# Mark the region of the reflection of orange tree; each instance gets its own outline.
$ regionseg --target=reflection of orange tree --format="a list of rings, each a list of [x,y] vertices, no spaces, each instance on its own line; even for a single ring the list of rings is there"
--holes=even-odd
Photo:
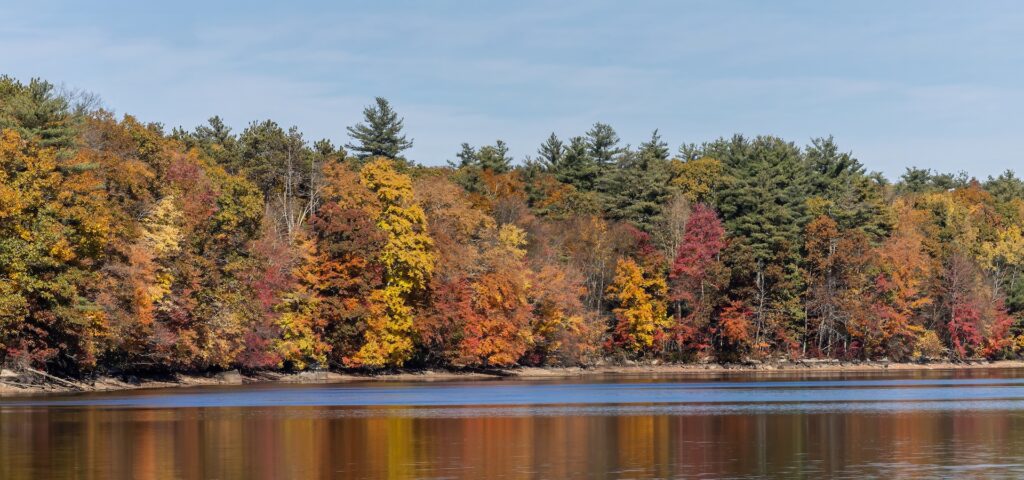
[[[1014,456],[1022,437],[1018,423],[1004,416],[972,412],[912,412],[896,415],[833,412],[826,414],[774,414],[471,417],[457,418],[417,417],[405,407],[372,407],[360,410],[367,416],[338,417],[319,407],[289,408],[286,414],[252,415],[253,409],[228,407],[212,409],[91,409],[56,411],[35,410],[21,415],[0,415],[0,477],[14,479],[41,478],[41,467],[54,478],[322,478],[340,475],[357,478],[401,478],[453,476],[464,478],[529,478],[602,477],[614,472],[635,477],[758,476],[777,477],[794,471],[839,472],[863,471],[866,465],[891,464],[912,476],[912,465],[966,465]],[[954,438],[971,449],[951,448],[949,441]]]

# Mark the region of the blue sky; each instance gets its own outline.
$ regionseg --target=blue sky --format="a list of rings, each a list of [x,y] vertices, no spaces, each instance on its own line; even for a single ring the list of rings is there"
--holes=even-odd
[[[563,137],[581,134],[596,120],[612,124],[626,143],[638,144],[657,127],[672,147],[738,133],[779,135],[803,145],[816,136],[832,135],[866,165],[895,179],[910,164],[983,177],[1020,165],[1020,136],[1024,123],[1024,6],[1014,2],[916,1],[822,1],[446,2],[212,2],[35,2],[0,0],[0,71],[25,80],[35,76],[99,94],[110,109],[167,125],[192,127],[217,113],[238,131],[251,121],[268,118],[301,128],[310,140],[327,137],[342,145],[347,140],[344,127],[359,121],[362,107],[378,95],[389,98],[403,116],[415,145],[408,157],[429,165],[452,159],[461,141],[480,145],[504,138],[518,159],[531,153],[552,130]]]

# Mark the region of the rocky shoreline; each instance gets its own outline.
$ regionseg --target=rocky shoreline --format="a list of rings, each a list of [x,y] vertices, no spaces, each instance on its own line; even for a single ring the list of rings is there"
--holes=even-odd
[[[177,374],[159,378],[133,377],[100,377],[86,381],[14,372],[9,370],[0,370],[0,396],[32,394],[93,392],[214,385],[231,385],[281,383],[345,383],[378,381],[391,382],[420,382],[501,379],[568,379],[606,375],[623,376],[647,376],[722,373],[741,373],[862,372],[997,369],[1024,369],[1024,360],[955,362],[904,363],[896,362],[846,362],[823,360],[805,360],[762,363],[728,364],[652,364],[606,365],[583,367],[527,367],[474,371],[437,369],[405,370],[373,373],[324,371],[295,373],[259,372],[248,374],[232,371],[204,374]]]

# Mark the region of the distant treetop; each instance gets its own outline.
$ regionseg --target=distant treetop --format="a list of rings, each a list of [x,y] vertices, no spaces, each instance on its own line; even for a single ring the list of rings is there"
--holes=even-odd
[[[363,110],[364,122],[346,128],[353,141],[345,146],[360,159],[377,156],[382,156],[399,160],[405,160],[399,154],[413,146],[413,140],[407,138],[402,132],[404,119],[399,117],[385,98],[376,96],[375,105],[368,106]]]

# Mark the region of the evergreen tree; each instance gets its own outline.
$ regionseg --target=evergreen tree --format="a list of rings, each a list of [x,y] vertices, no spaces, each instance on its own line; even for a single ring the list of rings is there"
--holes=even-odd
[[[227,126],[219,116],[215,116],[208,119],[207,125],[201,125],[196,127],[193,132],[178,132],[173,136],[182,141],[189,147],[196,147],[201,149],[219,164],[233,171],[241,165],[238,138],[231,132],[231,128]]]
[[[832,137],[815,139],[805,150],[807,165],[810,172],[809,180],[810,192],[814,197],[810,207],[817,211],[811,212],[814,216],[824,214],[836,221],[840,231],[856,229],[868,234],[870,238],[877,239],[883,237],[891,227],[880,185],[865,173],[865,167],[850,153],[840,153]]]
[[[219,116],[215,116],[208,119],[208,125],[203,125],[196,127],[193,136],[200,142],[206,144],[229,145],[234,143],[234,137],[231,133],[231,128],[227,126]]]
[[[290,140],[286,131],[275,122],[268,120],[260,122],[252,122],[242,133],[238,140],[238,147],[239,151],[232,164],[227,166],[230,172],[244,175],[252,181],[264,192],[268,199],[280,188],[282,177],[281,173],[287,161]]]
[[[718,196],[718,206],[730,236],[738,238],[727,252],[733,280],[731,287],[743,301],[754,309],[755,345],[770,336],[784,349],[795,351],[799,349],[804,315],[800,300],[804,290],[800,251],[803,229],[807,222],[806,205],[808,186],[807,171],[800,151],[794,144],[775,137],[757,137],[751,141],[738,135],[728,140],[721,139],[706,146],[706,154],[722,161],[727,179]]]
[[[468,169],[473,168],[483,170],[490,170],[496,173],[504,173],[512,170],[512,163],[513,159],[508,155],[508,146],[504,141],[499,139],[492,145],[486,145],[478,149],[465,142],[461,144],[461,150],[455,155],[459,159],[457,163],[448,162],[450,165],[460,169]]]
[[[614,129],[609,125],[598,122],[586,133],[588,153],[599,166],[604,167],[608,167],[614,165],[621,150],[618,146],[620,140]]]
[[[322,156],[313,152],[309,147],[298,128],[293,126],[286,131],[270,120],[259,123],[253,123],[240,135],[238,153],[235,157],[237,172],[243,174],[256,184],[264,194],[264,198],[272,210],[273,218],[282,232],[286,232],[289,238],[293,238],[297,231],[315,211],[318,184],[320,177],[320,163]]]
[[[636,152],[627,148],[620,151],[618,163],[606,170],[598,182],[598,189],[604,196],[609,217],[615,219],[628,221],[646,232],[651,232],[655,224],[660,220],[663,209],[672,195],[669,184],[671,175],[668,162],[669,150],[655,129],[650,140],[643,143]]]
[[[56,148],[61,155],[65,155],[74,145],[74,138],[77,132],[77,118],[71,111],[68,99],[57,92],[51,83],[38,79],[33,79],[25,86],[10,76],[0,76],[0,129],[13,129],[26,139],[36,143],[42,148]]]
[[[490,170],[496,173],[504,173],[511,170],[512,158],[508,153],[508,148],[504,141],[499,139],[492,145],[483,146],[478,150],[476,155],[478,165],[485,170]]]
[[[802,242],[800,237],[806,221],[805,202],[808,196],[808,181],[800,150],[794,144],[775,137],[757,137],[753,141],[739,135],[728,140],[722,139],[707,145],[708,155],[723,162],[728,180],[718,194],[718,206],[730,234],[748,238],[758,260],[766,262],[780,254],[794,256]]]
[[[573,186],[580,191],[592,191],[601,170],[594,157],[590,155],[587,138],[578,136],[572,138],[565,148],[560,164],[553,172],[558,180]]]
[[[641,144],[639,150],[640,155],[652,161],[667,161],[669,158],[669,149],[667,144],[662,140],[658,130],[656,128],[652,133],[651,138],[647,141]]]
[[[627,221],[646,232],[651,232],[661,219],[663,209],[673,195],[669,182],[670,178],[669,165],[666,158],[658,158],[656,150],[638,151],[627,150],[620,154],[620,164],[609,170],[598,180],[598,190],[602,194],[608,218]]]
[[[549,137],[541,145],[538,149],[539,160],[542,166],[548,171],[557,172],[561,166],[566,153],[566,148],[562,141],[552,132]]]
[[[504,141],[499,139],[492,145],[487,145],[476,149],[467,143],[463,143],[460,150],[456,155],[458,163],[449,162],[450,166],[456,167],[455,181],[469,192],[482,193],[482,172],[487,171],[494,173],[505,173],[511,170],[512,159],[508,154],[508,148]]]
[[[897,191],[902,194],[909,193],[920,193],[932,191],[946,191],[957,188],[962,188],[967,186],[970,180],[965,172],[960,172],[957,174],[935,172],[930,169],[925,169],[914,167],[908,167],[897,185]]]
[[[478,159],[476,149],[469,144],[470,143],[463,142],[460,147],[460,151],[455,155],[459,160],[457,164],[449,161],[449,165],[458,168],[463,168],[476,166],[478,163]]]
[[[413,141],[407,138],[402,132],[404,119],[398,117],[388,101],[381,97],[375,97],[376,104],[366,107],[363,112],[365,122],[346,128],[354,142],[346,145],[360,160],[376,156],[381,156],[406,162],[401,153],[413,146]]]
[[[1014,175],[1014,171],[1007,170],[997,177],[989,176],[984,184],[984,188],[990,193],[997,202],[1002,203],[1008,203],[1014,200],[1024,200],[1024,181]]]

